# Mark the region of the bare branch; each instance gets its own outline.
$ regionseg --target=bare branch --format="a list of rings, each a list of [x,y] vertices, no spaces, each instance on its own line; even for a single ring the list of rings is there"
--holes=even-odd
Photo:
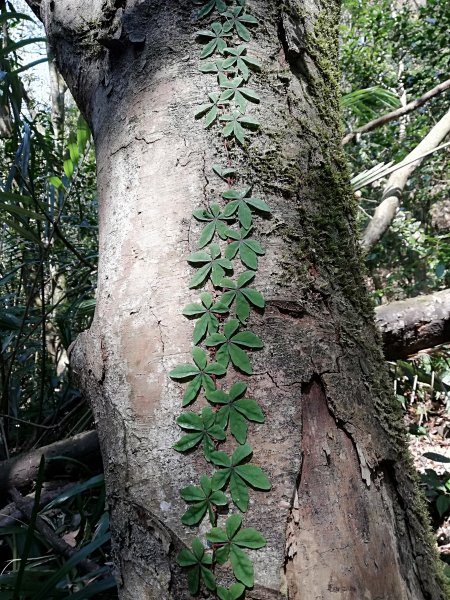
[[[371,121],[349,133],[345,135],[342,141],[342,145],[345,145],[355,138],[359,134],[367,133],[389,122],[412,112],[423,105],[431,99],[445,91],[450,89],[450,79],[448,79],[427,92],[417,99],[405,105]]]
[[[48,459],[58,457],[62,460],[52,460],[46,465],[45,479],[54,478],[72,479],[79,477],[79,469],[76,469],[62,457],[75,459],[89,466],[89,468],[101,473],[101,465],[99,445],[96,431],[89,431],[77,435],[71,438],[54,443],[10,459],[0,462],[0,491],[13,487],[22,488],[28,486],[37,476],[40,461],[42,454]]]
[[[391,303],[376,308],[376,323],[383,337],[384,353],[387,360],[395,360],[407,357],[421,350],[433,347],[437,345],[450,342],[450,289],[431,294]]]
[[[380,205],[377,208],[363,235],[361,242],[363,248],[367,251],[371,248],[380,240],[391,224],[395,216],[400,204],[400,199],[404,188],[409,178],[416,168],[420,166],[424,159],[424,154],[436,148],[447,135],[450,131],[450,110],[440,120],[429,132],[421,142],[404,159],[405,166],[392,173],[385,187]]]

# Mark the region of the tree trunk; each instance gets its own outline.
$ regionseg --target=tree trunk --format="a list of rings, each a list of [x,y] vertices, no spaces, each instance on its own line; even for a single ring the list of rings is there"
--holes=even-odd
[[[243,186],[254,184],[256,193],[273,208],[273,219],[259,222],[254,236],[264,241],[268,252],[262,257],[255,285],[265,293],[266,310],[251,315],[250,326],[265,342],[264,350],[253,355],[254,375],[246,379],[252,396],[263,406],[267,422],[250,428],[249,442],[254,449],[253,462],[265,468],[272,481],[271,493],[251,491],[251,509],[244,517],[245,526],[256,526],[268,540],[266,548],[251,553],[255,566],[255,586],[246,599],[436,599],[444,597],[422,503],[405,446],[401,417],[389,391],[371,307],[365,290],[354,226],[355,207],[340,146],[337,53],[339,6],[334,0],[269,2],[247,2],[260,24],[248,51],[263,63],[262,73],[253,80],[262,100],[256,112],[263,127],[242,150],[231,150]],[[174,419],[180,414],[183,388],[167,375],[178,363],[190,362],[193,324],[181,315],[184,305],[197,300],[198,292],[187,289],[192,272],[185,259],[196,247],[200,227],[191,218],[192,211],[220,198],[224,183],[212,173],[212,163],[226,164],[227,154],[216,128],[206,130],[192,117],[208,92],[216,90],[215,76],[199,73],[196,38],[198,5],[192,0],[101,1],[97,0],[42,0],[41,13],[60,69],[91,126],[97,154],[100,231],[100,259],[96,316],[90,330],[81,335],[72,353],[73,366],[94,409],[103,454],[120,593],[122,600],[189,599],[185,573],[176,565],[175,556],[196,534],[179,522],[185,507],[178,490],[197,481],[206,468],[198,454],[182,455],[172,449],[180,434]],[[36,11],[39,0],[29,0]]]

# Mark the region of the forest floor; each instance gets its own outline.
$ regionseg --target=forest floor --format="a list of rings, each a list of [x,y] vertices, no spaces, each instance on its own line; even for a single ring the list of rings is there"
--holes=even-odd
[[[447,563],[446,570],[450,571],[450,405],[439,400],[435,402],[428,398],[426,400],[410,404],[406,407],[405,418],[407,426],[410,432],[410,448],[416,468],[419,472],[430,507],[432,526],[436,534],[438,549],[442,559]]]

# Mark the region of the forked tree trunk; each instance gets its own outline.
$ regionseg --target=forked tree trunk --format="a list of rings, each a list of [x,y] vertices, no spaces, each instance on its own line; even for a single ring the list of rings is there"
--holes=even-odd
[[[243,523],[257,527],[268,540],[267,547],[254,553],[256,584],[246,598],[417,600],[444,598],[423,506],[403,440],[401,416],[389,391],[371,307],[364,285],[354,225],[354,205],[340,146],[337,53],[338,3],[333,0],[248,1],[260,24],[249,51],[263,62],[263,72],[253,80],[262,100],[257,112],[263,129],[244,150],[233,153],[243,182],[253,183],[259,196],[273,207],[273,219],[259,222],[256,234],[268,249],[261,259],[257,283],[267,300],[265,312],[251,315],[251,327],[265,342],[264,350],[253,355],[255,375],[247,379],[250,392],[263,405],[267,423],[252,427],[249,440],[255,451],[254,461],[268,470],[274,487],[270,493],[251,491],[252,506]],[[189,599],[185,575],[175,564],[175,555],[194,535],[179,522],[185,506],[178,494],[181,487],[196,482],[205,469],[203,460],[175,453],[171,448],[180,435],[175,419],[181,412],[182,387],[169,379],[169,369],[190,359],[193,326],[180,311],[199,296],[187,287],[192,274],[185,257],[196,248],[199,228],[191,218],[192,210],[220,198],[222,182],[212,173],[211,164],[226,162],[225,150],[215,129],[207,131],[193,119],[196,108],[215,87],[215,76],[199,74],[195,39],[197,3],[192,0],[41,0],[29,0],[43,19],[60,69],[92,128],[97,153],[100,224],[100,256],[97,309],[92,329],[80,336],[72,355],[73,365],[94,409],[103,453],[121,599]]]

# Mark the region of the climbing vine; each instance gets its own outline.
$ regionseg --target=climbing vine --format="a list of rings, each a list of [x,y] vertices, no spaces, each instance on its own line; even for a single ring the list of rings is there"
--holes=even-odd
[[[205,128],[217,127],[222,137],[227,158],[227,166],[212,165],[212,170],[227,186],[216,203],[193,211],[193,217],[204,225],[198,241],[198,249],[186,259],[195,270],[189,284],[190,289],[206,288],[198,302],[184,307],[183,315],[194,321],[192,363],[177,366],[170,373],[171,379],[186,383],[182,407],[191,406],[202,395],[204,406],[200,412],[185,411],[176,422],[185,433],[174,446],[175,451],[185,452],[201,447],[206,461],[214,471],[211,476],[203,475],[197,485],[191,485],[181,490],[180,495],[186,503],[186,511],[180,519],[185,526],[196,527],[208,519],[211,527],[205,536],[205,545],[198,536],[193,539],[191,549],[182,549],[177,558],[178,564],[187,570],[189,590],[195,596],[203,585],[220,600],[238,600],[254,585],[254,568],[247,551],[260,549],[266,545],[266,539],[253,527],[243,527],[242,515],[248,511],[251,489],[268,491],[271,487],[268,477],[261,468],[251,463],[253,449],[247,442],[249,424],[265,422],[264,414],[257,401],[247,396],[247,384],[238,380],[239,372],[250,376],[253,372],[250,352],[263,348],[263,341],[246,327],[252,309],[264,309],[265,303],[262,293],[250,286],[256,275],[259,258],[266,253],[259,241],[253,238],[253,220],[256,215],[266,216],[272,211],[267,204],[253,195],[252,185],[236,187],[237,169],[231,164],[230,153],[231,148],[245,147],[248,137],[258,130],[259,122],[251,113],[252,107],[260,102],[258,94],[250,86],[251,76],[261,68],[257,59],[250,55],[246,43],[250,41],[252,29],[259,23],[247,10],[245,0],[208,0],[197,14],[200,20],[216,13],[218,17],[209,27],[198,31],[196,36],[201,45],[199,71],[217,76],[217,87],[195,113],[196,120],[203,119]],[[216,567],[230,563],[236,582],[227,588],[216,583]],[[226,440],[229,432],[237,445],[230,456],[219,449]],[[236,379],[228,390],[221,386],[220,381],[232,368]]]

